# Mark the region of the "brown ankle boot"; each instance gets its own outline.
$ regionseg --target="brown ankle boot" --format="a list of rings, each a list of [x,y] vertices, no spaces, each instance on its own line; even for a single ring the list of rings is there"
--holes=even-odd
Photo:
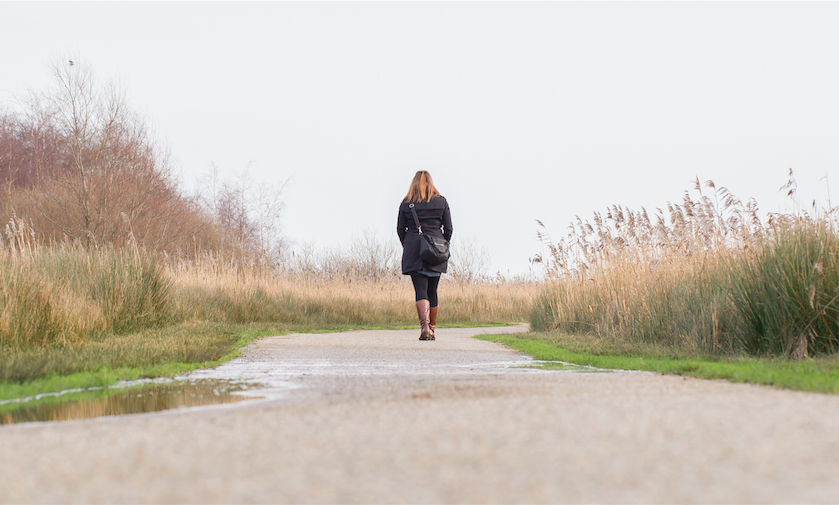
[[[421,327],[421,335],[419,340],[430,340],[429,319],[430,304],[428,300],[420,300],[415,303]]]
[[[429,340],[436,340],[435,334],[435,330],[437,317],[438,307],[430,307],[429,314],[429,325],[430,335]]]

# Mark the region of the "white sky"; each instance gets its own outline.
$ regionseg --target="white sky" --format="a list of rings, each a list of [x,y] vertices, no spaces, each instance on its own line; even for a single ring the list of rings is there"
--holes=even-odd
[[[613,203],[651,209],[679,199],[695,176],[727,187],[740,197],[755,196],[765,211],[783,210],[786,203],[778,192],[790,167],[795,170],[802,202],[826,201],[825,173],[839,192],[839,3],[633,3],[440,3],[1,3],[0,8],[0,101],[51,84],[47,65],[71,52],[102,76],[119,75],[128,88],[133,106],[146,114],[171,144],[187,184],[206,171],[211,160],[230,173],[255,160],[254,177],[276,183],[291,178],[284,223],[288,238],[327,246],[345,242],[366,229],[387,237],[395,236],[396,209],[415,170],[428,169],[452,207],[455,236],[470,236],[494,251],[490,272],[526,273],[529,256],[540,251],[534,219],[541,219],[557,237],[577,213],[585,218]]]

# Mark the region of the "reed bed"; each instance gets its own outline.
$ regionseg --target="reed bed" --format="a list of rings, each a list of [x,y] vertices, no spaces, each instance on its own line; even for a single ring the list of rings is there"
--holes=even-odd
[[[697,179],[694,189],[698,196],[686,192],[681,203],[667,205],[666,212],[659,209],[651,215],[643,208],[637,211],[615,206],[604,214],[596,213],[591,222],[578,219],[570,228],[568,235],[555,242],[542,231],[549,253],[545,259],[549,279],[530,317],[534,329],[587,334],[597,339],[668,347],[689,354],[805,357],[839,352],[839,240],[834,209],[803,211],[761,217],[754,200],[744,202],[709,180],[703,188]],[[786,188],[794,198],[795,183],[792,178]]]

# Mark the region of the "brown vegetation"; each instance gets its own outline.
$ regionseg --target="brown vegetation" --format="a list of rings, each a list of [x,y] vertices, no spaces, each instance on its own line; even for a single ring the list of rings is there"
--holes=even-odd
[[[762,220],[754,200],[745,203],[710,181],[706,185],[712,192],[705,195],[697,179],[695,187],[699,197],[693,200],[687,191],[681,204],[667,204],[667,216],[659,209],[651,218],[645,209],[637,211],[615,206],[604,215],[595,213],[592,223],[578,219],[567,236],[555,242],[542,233],[548,245],[548,282],[531,320],[536,329],[592,334],[598,338],[659,345],[694,353],[804,356],[835,353],[839,350],[839,239],[835,209],[787,214],[771,214]],[[790,172],[790,182],[783,188],[794,199],[795,182]]]
[[[178,187],[169,153],[142,118],[128,106],[124,91],[115,82],[100,86],[91,71],[82,64],[53,66],[55,89],[41,93],[32,92],[14,109],[7,109],[0,116],[0,217],[6,223],[14,217],[25,220],[46,241],[76,243],[86,246],[107,244],[119,247],[131,240],[152,251],[190,251],[215,245],[211,224],[192,200],[183,196]]]

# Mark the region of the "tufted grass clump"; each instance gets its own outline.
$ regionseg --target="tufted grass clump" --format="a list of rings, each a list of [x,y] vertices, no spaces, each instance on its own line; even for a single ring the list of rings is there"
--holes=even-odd
[[[831,220],[798,218],[782,224],[770,234],[759,249],[739,255],[727,268],[730,278],[728,293],[733,308],[732,329],[744,350],[750,354],[786,355],[798,357],[836,353],[839,349],[839,236]]]
[[[167,298],[171,283],[165,276],[160,263],[154,256],[130,249],[115,250],[111,249],[87,250],[79,248],[37,248],[25,254],[15,253],[0,254],[0,346],[15,348],[50,345],[67,345],[106,333],[119,334],[159,325],[167,319]]]

